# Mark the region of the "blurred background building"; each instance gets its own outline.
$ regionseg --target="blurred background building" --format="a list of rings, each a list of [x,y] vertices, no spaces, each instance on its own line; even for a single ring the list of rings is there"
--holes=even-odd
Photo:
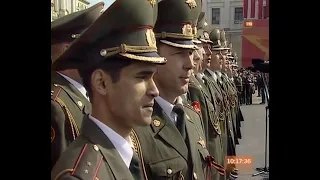
[[[71,13],[76,12],[81,10],[86,9],[89,7],[90,3],[88,0],[51,0],[51,21],[53,21],[61,17]]]
[[[246,26],[245,22],[249,21],[251,22],[262,19],[267,19],[269,16],[269,0],[203,0],[203,11],[206,12],[206,17],[208,25],[208,29],[212,29],[218,27],[226,31],[227,39],[232,43],[233,47],[233,51],[237,53],[239,60],[238,65],[242,65],[243,44],[242,41],[244,37],[243,34],[243,28],[249,28],[254,27],[255,22],[251,27]]]

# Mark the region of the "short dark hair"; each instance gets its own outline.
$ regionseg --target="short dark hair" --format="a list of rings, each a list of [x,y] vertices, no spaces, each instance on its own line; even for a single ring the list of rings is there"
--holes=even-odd
[[[87,91],[89,98],[92,98],[91,80],[91,76],[93,72],[97,69],[101,69],[105,72],[109,74],[112,80],[112,83],[117,83],[120,79],[120,74],[123,68],[127,67],[127,66],[131,65],[132,61],[129,59],[123,57],[117,56],[115,56],[98,63],[93,66],[85,68],[84,67],[79,69],[79,72],[82,79],[83,85]]]

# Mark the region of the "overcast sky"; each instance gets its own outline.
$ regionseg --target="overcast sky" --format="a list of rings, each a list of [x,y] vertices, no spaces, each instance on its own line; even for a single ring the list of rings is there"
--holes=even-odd
[[[113,1],[114,2],[116,0],[87,0],[90,2],[90,6],[91,6],[99,2],[104,2],[105,4],[104,9],[105,9],[111,5]]]

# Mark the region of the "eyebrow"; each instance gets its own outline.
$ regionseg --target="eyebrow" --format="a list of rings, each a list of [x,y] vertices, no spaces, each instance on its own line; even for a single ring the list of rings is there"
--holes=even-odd
[[[138,72],[137,75],[143,75],[141,76],[146,75],[152,75],[152,74],[157,72],[157,70],[154,71],[150,70],[145,70]]]

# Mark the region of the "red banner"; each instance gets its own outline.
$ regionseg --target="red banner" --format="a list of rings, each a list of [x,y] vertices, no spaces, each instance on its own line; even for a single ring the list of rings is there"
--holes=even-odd
[[[258,19],[263,19],[262,15],[263,13],[262,14],[263,10],[263,0],[258,0]]]
[[[249,17],[247,17],[248,11],[248,0],[244,0],[243,3],[243,16],[245,19]]]
[[[249,18],[255,18],[255,0],[251,0],[251,14]]]
[[[269,58],[269,19],[255,19],[257,20],[251,19],[253,20],[245,20],[244,22],[244,26],[242,32],[242,67],[247,67],[252,66],[251,62],[253,58],[260,58],[266,60],[270,59]]]
[[[269,16],[269,0],[266,0],[266,8],[265,17],[268,18]]]

